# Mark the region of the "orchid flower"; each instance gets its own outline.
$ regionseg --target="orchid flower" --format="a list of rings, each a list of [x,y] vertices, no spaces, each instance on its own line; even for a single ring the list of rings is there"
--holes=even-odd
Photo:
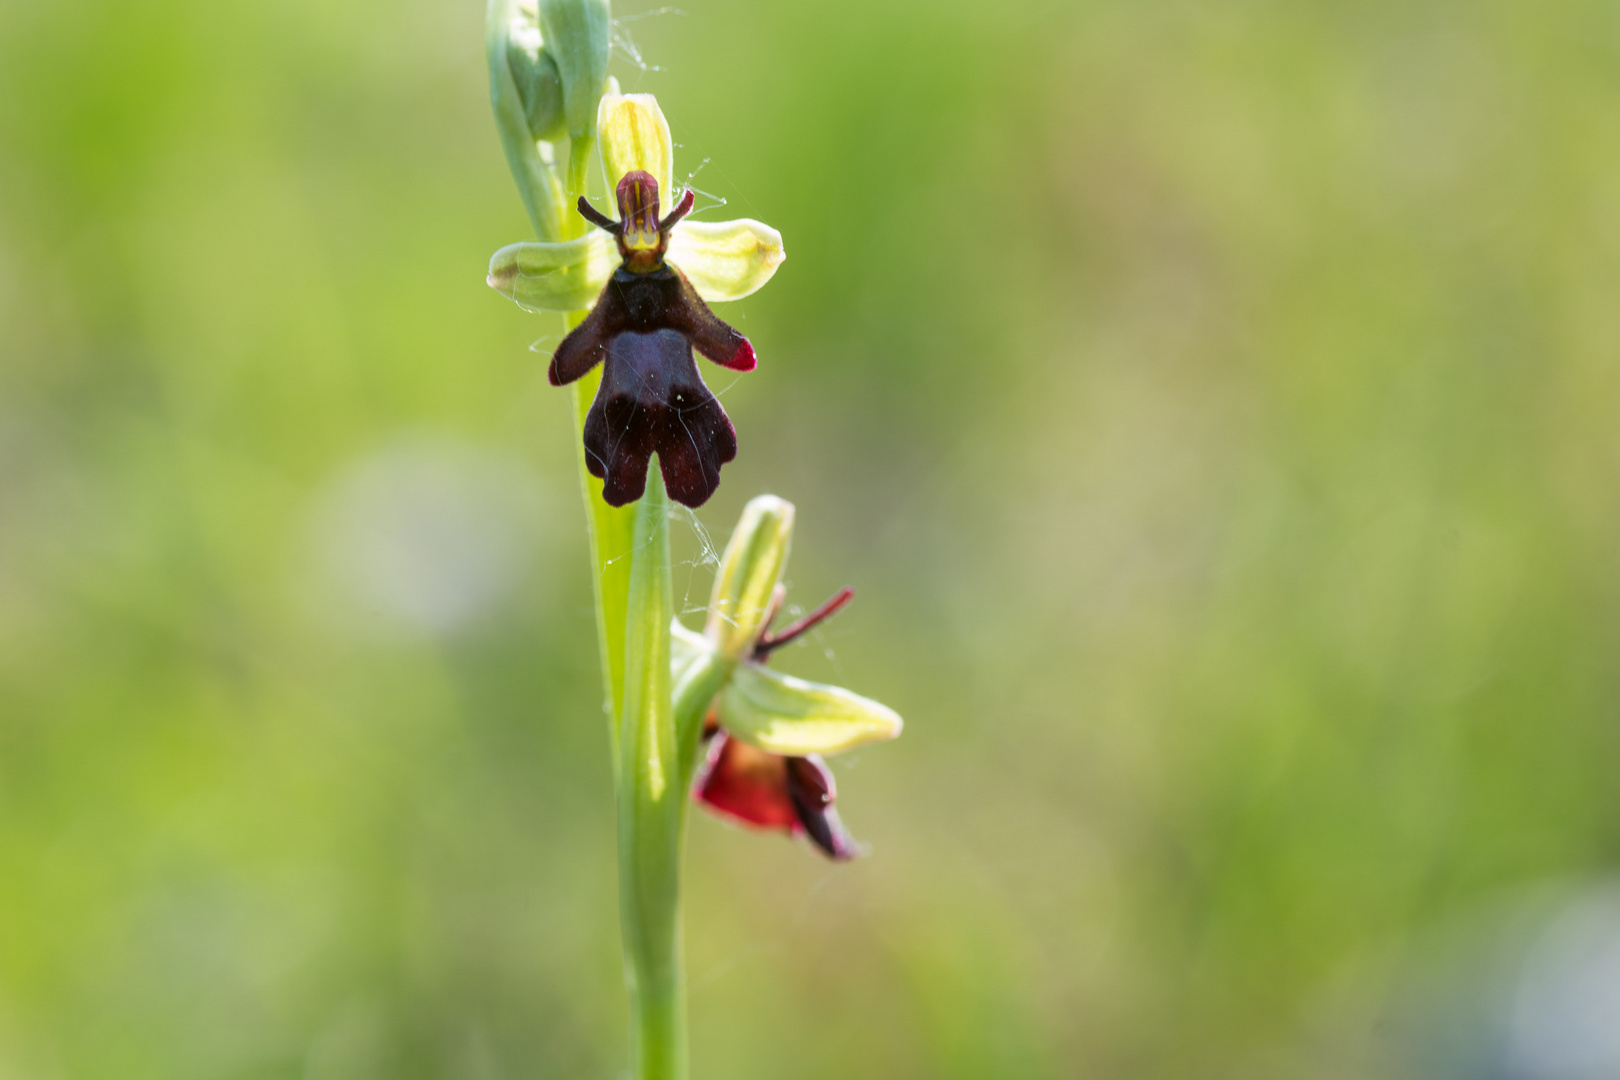
[[[870,742],[895,738],[902,730],[902,719],[887,707],[842,688],[810,682],[770,670],[765,666],[772,652],[805,633],[845,605],[854,593],[845,588],[815,611],[775,634],[770,628],[786,597],[780,579],[788,557],[794,513],[792,504],[771,495],[750,501],[721,561],[703,634],[695,633],[676,621],[672,627],[672,675],[678,687],[697,666],[727,663],[730,669],[709,710],[705,733],[710,745],[692,787],[693,798],[718,815],[760,828],[775,828],[806,837],[833,860],[855,858],[860,848],[845,831],[833,807],[837,789],[820,755],[840,753]]]
[[[667,217],[659,218],[660,195],[671,191],[672,143],[664,116],[652,96],[608,94],[601,99],[598,121],[602,165],[617,197],[618,220],[598,212],[582,195],[578,203],[579,215],[600,229],[573,240],[524,242],[503,247],[491,260],[487,283],[528,310],[592,312],[559,345],[548,373],[553,385],[566,385],[603,363],[603,379],[583,430],[587,467],[603,481],[607,504],[620,507],[641,497],[651,456],[656,451],[670,496],[690,507],[702,506],[718,485],[720,466],[736,456],[736,434],[730,420],[697,371],[692,349],[721,365],[744,373],[755,368],[755,353],[749,341],[710,311],[706,302],[738,299],[762,287],[785,257],[779,232],[757,221],[691,222],[693,192],[687,189]]]
[[[685,629],[675,616],[669,531],[671,497],[694,508],[709,499],[737,448],[733,424],[700,376],[694,353],[737,372],[756,366],[753,344],[709,310],[708,303],[739,299],[762,287],[784,259],[780,234],[758,221],[693,222],[693,191],[675,192],[670,129],[652,96],[621,94],[607,70],[612,34],[609,0],[488,0],[486,31],[491,100],[504,152],[538,240],[504,247],[490,261],[487,283],[528,310],[565,313],[569,327],[548,368],[552,385],[569,386],[583,451],[577,459],[583,482],[604,696],[617,800],[621,924],[631,1013],[632,1075],[639,1080],[688,1080],[685,978],[681,942],[681,863],[688,795],[732,820],[803,836],[834,860],[860,854],[834,809],[835,787],[821,757],[900,734],[901,720],[892,710],[842,688],[809,682],[769,669],[769,657],[848,602],[848,590],[780,632],[770,628],[786,597],[781,582],[795,509],[772,495],[752,500],[725,550],[702,634]],[[618,216],[600,212],[586,199],[592,161],[599,163]]]

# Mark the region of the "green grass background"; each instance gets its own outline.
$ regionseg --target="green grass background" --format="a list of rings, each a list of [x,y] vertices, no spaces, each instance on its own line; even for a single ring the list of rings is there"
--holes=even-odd
[[[804,607],[851,583],[858,602],[780,667],[870,693],[908,718],[904,739],[837,761],[843,811],[871,858],[839,868],[788,842],[693,819],[687,911],[696,1075],[708,1080],[1359,1077],[1394,1074],[1386,1018],[1413,954],[1439,928],[1527,887],[1603,874],[1620,856],[1620,19],[1597,0],[896,2],[698,0],[625,26],[657,72],[614,62],[625,88],[657,92],[697,186],[782,229],[790,257],[767,290],[721,311],[755,341],[761,366],[741,379],[711,368],[743,447],[700,523],[721,544],[745,499],[768,489],[799,505],[791,599]],[[619,1077],[626,1066],[609,772],[568,411],[542,367],[561,324],[520,311],[482,283],[488,254],[528,231],[488,114],[480,4],[468,0],[0,1],[0,1078],[7,1080],[482,1080]],[[387,619],[328,552],[369,466],[403,459],[486,481],[507,570],[473,618],[438,634]],[[678,592],[700,605],[709,581],[698,529],[678,521]]]

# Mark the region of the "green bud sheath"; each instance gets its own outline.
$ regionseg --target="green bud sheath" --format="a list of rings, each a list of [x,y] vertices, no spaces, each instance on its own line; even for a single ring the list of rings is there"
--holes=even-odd
[[[594,139],[598,105],[606,84],[611,38],[611,21],[609,5],[605,0],[539,0],[539,21],[547,49],[555,60],[560,79],[567,130],[572,140]]]
[[[531,134],[537,140],[554,140],[561,137],[567,129],[563,103],[562,84],[555,60],[543,46],[532,49],[521,43],[517,34],[509,37],[508,62],[525,111]],[[539,42],[537,30],[533,40]]]
[[[486,15],[486,45],[493,113],[508,163],[537,236],[544,241],[562,240],[570,223],[564,219],[565,192],[551,160],[551,146],[538,140],[533,131],[529,103],[524,94],[542,94],[539,83],[544,77],[538,66],[542,47],[535,21],[523,14],[515,0],[489,0]],[[519,84],[522,80],[530,85],[526,92]]]

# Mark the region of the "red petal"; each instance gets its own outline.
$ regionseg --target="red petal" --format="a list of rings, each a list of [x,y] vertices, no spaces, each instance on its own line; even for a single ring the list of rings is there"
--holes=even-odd
[[[711,740],[704,764],[694,784],[694,797],[710,809],[739,822],[760,827],[790,830],[798,824],[798,815],[788,789],[788,775],[785,759],[740,742],[720,732]]]
[[[785,757],[766,752],[718,732],[713,738],[693,789],[693,797],[719,816],[751,826],[783,830],[795,835],[804,835],[831,859],[844,861],[860,855],[860,847],[843,827],[833,805],[836,795],[832,777],[819,756]]]
[[[756,369],[757,361],[755,352],[750,342],[745,338],[739,344],[729,360],[721,366],[740,372],[751,372]]]

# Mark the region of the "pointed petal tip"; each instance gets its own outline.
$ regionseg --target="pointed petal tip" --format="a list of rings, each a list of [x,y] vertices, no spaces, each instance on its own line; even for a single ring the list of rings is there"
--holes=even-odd
[[[832,775],[821,758],[815,754],[802,757],[786,757],[785,762],[788,794],[793,804],[797,821],[796,833],[804,836],[827,857],[837,862],[847,862],[865,853],[864,849],[846,830],[833,804],[836,800],[836,790]]]
[[[830,860],[837,863],[850,862],[869,854],[869,846],[855,840],[841,824],[835,811],[828,811],[826,815],[828,829],[825,835],[820,837],[806,828],[805,833],[812,844]]]

